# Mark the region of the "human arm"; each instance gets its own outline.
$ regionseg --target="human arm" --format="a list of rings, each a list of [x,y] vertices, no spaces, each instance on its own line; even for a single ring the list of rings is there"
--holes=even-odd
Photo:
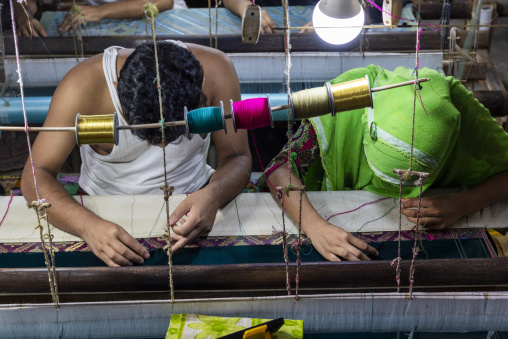
[[[242,18],[247,6],[252,5],[252,1],[246,0],[224,0],[224,6],[236,15]],[[266,34],[277,33],[274,29],[275,25],[272,19],[269,15],[265,10],[261,9],[261,24],[260,31],[262,34]]]
[[[232,123],[232,119],[227,119],[227,136],[223,130],[212,133],[217,151],[218,165],[208,184],[200,190],[191,194],[175,209],[170,218],[170,224],[175,232],[170,235],[178,242],[171,248],[175,251],[183,247],[190,241],[203,233],[208,232],[212,229],[218,208],[223,206],[239,194],[246,185],[250,177],[251,165],[251,156],[248,144],[247,134],[245,130],[238,130],[235,134]],[[207,105],[216,107],[220,106],[220,101],[224,102],[225,113],[230,115],[229,106],[229,100],[237,101],[241,99],[238,79],[233,65],[227,56],[222,52],[204,47],[189,44],[191,50],[203,65],[205,78],[203,89],[208,99]],[[176,227],[176,223],[183,218],[183,224]]]
[[[26,0],[26,2],[20,3],[16,1],[14,3],[14,8],[15,18],[18,30],[17,33],[19,36],[32,37],[38,37],[39,35],[42,37],[47,37],[45,30],[37,19],[33,18],[33,16],[37,11],[37,5],[36,0]]]
[[[48,199],[51,205],[48,211],[49,222],[60,229],[83,239],[88,245],[94,254],[110,266],[129,265],[136,263],[141,263],[150,256],[145,249],[121,227],[108,221],[104,220],[76,202],[55,178],[61,166],[76,144],[74,134],[66,132],[41,132],[36,139],[32,148],[34,170],[40,199]],[[102,66],[101,56],[89,59],[72,69],[63,79],[54,94],[44,126],[49,127],[55,127],[74,126],[76,113],[87,114],[97,114],[96,110],[100,110],[102,97],[100,96],[99,75],[103,76],[102,70],[96,66]],[[29,158],[22,174],[21,189],[28,203],[38,200]],[[90,100],[93,96],[96,100]]]
[[[372,247],[341,228],[326,221],[314,208],[305,193],[301,194],[297,191],[289,191],[289,195],[283,195],[285,211],[292,217],[296,224],[300,224],[300,215],[302,231],[311,239],[312,244],[325,259],[332,261],[340,261],[339,256],[349,261],[370,260],[362,251],[377,255],[377,251]],[[270,191],[274,197],[279,193],[276,187],[287,187],[290,182],[289,177],[290,173],[287,165],[282,165],[275,169],[268,178]],[[294,186],[302,186],[302,182],[291,168],[291,184]],[[300,199],[302,199],[301,204],[301,212],[300,209]]]
[[[72,10],[67,14],[59,28],[59,32],[66,32],[73,25],[82,24],[88,22],[98,22],[104,19],[139,19],[143,17],[144,13],[143,8],[142,8],[146,1],[144,0],[124,0],[96,6],[83,5],[79,6],[79,14]],[[157,6],[159,13],[173,8],[173,0],[159,0],[154,2]]]
[[[290,182],[289,177],[291,173],[291,184],[295,186],[302,186],[301,177],[305,177],[311,181],[307,173],[310,172],[311,165],[319,160],[319,146],[316,133],[310,121],[304,120],[299,128],[293,135],[291,142],[291,155],[292,169],[287,167],[289,144],[286,144],[279,154],[272,161],[267,167],[265,174],[257,183],[261,188],[268,187],[274,196],[280,194],[276,187],[287,187]],[[364,250],[371,254],[377,251],[341,228],[326,221],[313,207],[305,193],[301,197],[302,201],[301,222],[302,229],[311,240],[315,248],[327,259],[333,261],[338,261],[340,256],[348,260],[368,260],[367,256],[359,250]],[[284,207],[295,222],[299,224],[300,212],[300,193],[296,191],[290,191],[289,196],[284,195]],[[298,170],[298,175],[294,172],[294,168]]]
[[[421,204],[419,224],[427,228],[441,230],[449,227],[461,218],[484,208],[506,200],[508,199],[508,171],[504,171],[496,174],[490,177],[482,183],[471,189],[452,195],[445,195],[434,197],[422,198]],[[419,198],[412,198],[410,199],[403,199],[401,203],[401,213],[407,217],[408,221],[415,223],[417,222],[417,210],[419,203]]]

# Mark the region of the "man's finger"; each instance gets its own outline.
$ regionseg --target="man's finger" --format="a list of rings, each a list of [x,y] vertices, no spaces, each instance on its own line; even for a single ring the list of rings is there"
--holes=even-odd
[[[182,225],[178,226],[179,225],[172,226],[173,231],[177,234],[186,237],[190,235],[194,230],[198,229],[197,221],[192,217],[188,217]]]
[[[144,263],[144,259],[140,256],[134,252],[128,247],[122,244],[120,245],[116,244],[115,248],[114,248],[117,253],[122,259],[119,260],[123,260],[124,259],[131,263],[135,263],[140,265]],[[119,258],[116,255],[115,258]]]
[[[35,21],[35,25],[37,26],[37,30],[38,30],[40,36],[43,37],[47,37],[47,32],[46,34],[45,30],[39,21]]]
[[[179,220],[184,219],[184,217],[189,211],[190,207],[187,203],[187,199],[186,199],[180,203],[175,209],[172,213],[169,219],[169,222],[170,226],[174,226]]]
[[[29,33],[27,28],[26,26],[22,26],[21,28],[20,26],[19,34],[22,36],[29,37]]]
[[[194,229],[187,237],[184,237],[175,243],[176,244],[172,246],[172,251],[173,253],[182,248],[199,235],[200,231],[198,229]]]
[[[129,249],[135,252],[136,257],[141,257],[147,260],[150,256],[149,252],[135,239],[129,234],[126,232],[121,232],[119,235],[119,239],[121,243],[126,245]]]
[[[184,238],[184,237],[175,233],[171,233],[170,236],[172,240],[178,241],[183,238]]]
[[[133,261],[129,260],[120,254],[119,253],[115,253],[110,257],[111,261],[120,266],[133,266]]]

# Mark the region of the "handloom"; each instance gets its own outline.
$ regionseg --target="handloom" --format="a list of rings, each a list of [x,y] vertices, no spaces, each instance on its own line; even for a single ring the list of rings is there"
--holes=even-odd
[[[324,310],[326,314],[322,319],[316,319],[316,323],[311,325],[310,329],[320,329],[325,328],[333,330],[336,329],[344,330],[351,329],[358,330],[364,328],[370,330],[385,330],[389,328],[394,328],[398,325],[393,325],[386,316],[391,311],[401,307],[406,307],[406,314],[408,315],[404,329],[410,331],[416,328],[421,329],[429,328],[435,330],[439,328],[435,322],[425,322],[420,316],[424,304],[429,308],[440,306],[443,307],[443,304],[450,302],[450,298],[456,300],[458,296],[467,300],[475,307],[484,306],[489,310],[483,314],[493,315],[488,320],[482,319],[484,321],[480,326],[490,326],[490,328],[503,329],[502,316],[506,316],[506,309],[497,301],[507,297],[503,292],[497,292],[489,293],[487,298],[485,294],[476,294],[469,292],[465,294],[455,294],[437,293],[427,294],[424,292],[420,292],[413,294],[413,300],[409,301],[405,300],[406,295],[396,294],[389,294],[381,292],[375,293],[371,292],[370,294],[357,295],[353,294],[348,295],[344,294],[336,295],[332,294],[307,296],[300,295],[300,301],[294,302],[291,298],[279,297],[240,298],[231,299],[223,298],[216,300],[210,299],[184,300],[186,299],[177,300],[175,304],[170,304],[163,302],[145,302],[138,310],[133,311],[132,304],[123,302],[115,303],[97,303],[93,304],[79,303],[79,305],[69,304],[57,311],[47,309],[49,317],[55,316],[56,322],[47,321],[44,330],[48,333],[56,333],[62,331],[66,326],[60,317],[65,317],[72,314],[77,307],[84,307],[84,309],[76,312],[98,312],[86,320],[97,321],[98,317],[104,315],[109,312],[112,305],[121,309],[128,314],[127,318],[143,319],[146,317],[153,316],[153,324],[158,322],[160,318],[150,313],[157,310],[163,314],[176,313],[179,309],[183,309],[187,312],[195,307],[197,313],[219,313],[223,311],[217,309],[216,304],[229,303],[227,311],[238,315],[256,312],[263,308],[272,311],[268,317],[273,317],[273,313],[282,313],[287,312],[283,308],[290,309],[299,314],[317,314]],[[281,281],[280,276],[282,276],[284,270],[279,266],[264,265],[258,266],[255,265],[235,267],[234,265],[230,267],[213,267],[210,271],[202,272],[206,269],[202,267],[190,268],[188,272],[182,266],[182,277],[191,272],[190,279],[176,286],[177,293],[181,286],[180,292],[184,296],[186,292],[194,298],[198,297],[199,293],[195,293],[192,288],[201,289],[203,284],[196,284],[192,285],[190,282],[201,279],[204,276],[209,276],[211,281],[209,288],[215,288],[217,291],[207,291],[202,294],[208,297],[220,290],[223,280],[223,276],[235,278],[233,283],[241,285],[246,289],[246,295],[256,295],[256,290],[263,289],[263,286],[267,286],[271,283],[277,284]],[[326,268],[332,268],[337,271],[338,265],[330,265],[333,263],[327,263],[324,265],[303,265],[302,278],[307,276],[305,270],[312,275],[318,275],[319,279],[311,278],[309,282],[313,293],[320,291],[326,292],[331,291],[344,290],[337,287],[337,281],[344,279],[356,282],[354,278],[349,280],[347,275],[342,272],[337,272],[330,274],[332,271]],[[496,289],[501,288],[505,281],[501,278],[497,280],[494,278],[486,285],[481,284],[465,287],[460,285],[465,283],[469,280],[469,284],[477,284],[476,280],[473,279],[458,279],[459,283],[452,285],[452,289],[460,290],[463,288],[467,291],[479,288],[484,291],[490,288]],[[477,323],[472,322],[473,318],[467,316],[468,312],[455,312],[453,317],[449,318],[447,326],[451,328],[459,328],[463,330],[473,329]],[[151,275],[142,269],[136,272],[130,272],[120,269],[128,274],[134,273],[141,273],[136,278],[146,280],[146,277],[153,277],[152,282],[156,282],[155,291],[150,287],[146,288],[155,295],[157,291],[166,289],[167,277],[163,276],[166,284],[162,284],[156,277],[161,275],[164,270],[155,270],[156,274]],[[477,272],[478,276],[487,274],[485,272],[493,266],[485,265],[484,261],[478,262],[476,266],[470,265],[473,261],[465,261],[466,266],[458,266],[456,261],[443,263],[439,269],[455,267],[456,270],[474,267],[476,268],[483,265],[481,273]],[[114,275],[107,277],[113,281],[118,280],[126,289],[122,290],[118,285],[113,287],[112,290],[127,292],[137,288],[133,285],[127,286],[121,277],[123,272],[113,272]],[[235,270],[239,271],[247,269],[251,270],[252,275],[266,275],[267,281],[256,281],[250,274],[249,277],[232,275]],[[349,301],[352,303],[363,303],[364,310],[359,314],[365,314],[364,318],[352,311]],[[389,282],[387,277],[387,286],[379,286],[378,289],[371,289],[368,283],[364,291],[379,291],[385,289],[393,289],[393,281]],[[379,273],[376,277],[380,280],[385,279],[381,271],[386,271],[386,263],[383,263],[383,268],[376,271],[377,267],[374,262],[372,271]],[[420,287],[422,290],[433,289],[431,281],[427,280],[427,284],[416,285],[417,291]],[[125,332],[115,332],[114,335],[122,335],[133,334],[125,327],[119,331]],[[103,322],[99,322],[92,323],[103,330],[107,325]],[[434,271],[427,272],[422,270],[421,275],[434,274],[433,278],[439,275]],[[90,328],[94,325],[90,323],[82,326],[86,328],[90,326],[87,331],[82,333],[94,333]],[[358,267],[352,263],[344,263],[346,267],[358,269]],[[409,264],[407,262],[402,261],[403,268],[407,273]],[[224,291],[231,293],[231,285],[226,284]],[[275,293],[272,291],[280,291],[280,288],[272,289],[268,288],[268,294]],[[4,331],[15,331],[12,327],[6,326]],[[237,226],[243,227],[244,225],[239,217]],[[420,278],[419,273],[419,269],[416,270],[416,282]],[[110,270],[108,269],[96,271],[105,274]],[[305,279],[301,279],[302,288],[307,283]],[[31,277],[32,279],[38,275],[35,269]],[[11,272],[17,274],[18,272],[10,271],[6,268],[5,273],[9,274]],[[37,310],[45,309],[46,305],[40,305]],[[294,275],[294,266],[291,264],[291,275]],[[64,274],[65,270],[58,269],[57,275],[60,277],[60,270]],[[337,323],[338,314],[344,315]],[[412,306],[418,308],[418,312],[413,312]],[[75,280],[71,285],[80,287]],[[147,333],[157,333],[145,328]],[[126,317],[120,311],[119,318]],[[426,263],[433,264],[432,259],[429,259]],[[38,293],[47,293],[42,288]],[[271,276],[268,270],[272,270],[274,274]],[[138,279],[138,285],[144,285],[146,289],[145,283],[139,283]],[[178,277],[178,269],[175,273],[175,277]],[[378,317],[377,311],[381,314],[386,314]],[[143,327],[136,320],[135,324]],[[352,316],[357,316],[356,320],[353,320]],[[121,319],[117,324],[124,323]],[[322,279],[328,275],[328,280]],[[370,313],[365,311],[370,308]],[[324,269],[321,272],[319,266]],[[217,283],[212,282],[215,278]],[[506,266],[503,261],[501,265]],[[349,288],[356,289],[350,285]],[[113,333],[106,331],[102,333]],[[17,292],[10,292],[16,295]],[[141,314],[138,311],[147,313]],[[85,275],[89,273],[83,271]],[[242,307],[237,306],[241,303]],[[85,295],[90,292],[84,292]],[[500,273],[502,278],[503,272]],[[453,274],[450,270],[449,274]],[[439,300],[434,302],[431,300]],[[5,322],[9,322],[10,318]],[[434,321],[438,321],[434,317]],[[400,239],[400,233],[398,237]]]

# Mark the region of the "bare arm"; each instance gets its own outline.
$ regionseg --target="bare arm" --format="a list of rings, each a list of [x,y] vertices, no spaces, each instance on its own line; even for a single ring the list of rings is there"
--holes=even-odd
[[[247,6],[252,5],[252,1],[246,0],[224,0],[224,6],[236,15],[242,18],[244,12]],[[261,9],[261,34],[277,33],[278,32],[272,28],[276,26],[275,25],[272,19],[265,10]]]
[[[186,214],[187,218],[183,225],[173,227],[174,233],[172,238],[178,241],[173,248],[174,251],[182,247],[201,233],[210,231],[213,226],[217,210],[238,195],[247,184],[250,176],[251,166],[251,156],[248,145],[247,134],[245,130],[239,130],[235,134],[232,123],[232,119],[227,119],[227,126],[228,134],[226,135],[222,129],[212,134],[217,150],[219,164],[208,185],[192,194],[179,205],[170,218],[170,225],[173,225]],[[219,51],[201,53],[204,58],[200,58],[205,70],[205,81],[204,88],[209,100],[209,105],[219,107],[221,99],[225,104],[226,114],[229,114],[229,100],[240,101],[240,89],[235,69],[228,57]]]
[[[69,233],[76,235],[85,240],[94,253],[107,264],[111,266],[126,265],[143,262],[143,258],[148,258],[149,254],[140,244],[118,225],[102,219],[79,204],[73,199],[55,178],[61,166],[75,145],[75,137],[73,133],[61,132],[41,132],[35,140],[32,150],[38,189],[40,198],[50,199],[51,207],[48,212],[49,221],[57,227]],[[66,75],[58,87],[53,97],[44,126],[73,126],[76,113],[91,114],[101,105],[92,103],[91,97],[99,98],[96,88],[98,79],[94,77],[93,64],[94,57],[77,66]],[[22,177],[21,188],[24,196],[29,203],[37,199],[30,160],[27,161]]]
[[[503,171],[492,176],[482,183],[472,189],[458,193],[454,195],[450,195],[426,198],[422,198],[419,224],[432,229],[444,229],[450,226],[462,217],[466,216],[486,207],[490,206],[508,199],[508,171]],[[419,202],[418,198],[402,199],[401,213],[407,217],[408,221],[415,223],[417,222],[417,209]]]
[[[81,19],[78,15],[69,12],[65,18],[59,29],[62,33],[66,31],[73,25],[82,24],[83,22],[98,22],[104,19],[138,19],[143,17],[144,13],[142,8],[146,1],[144,0],[126,0],[95,6],[82,5],[79,9],[81,12],[83,17]],[[159,0],[154,2],[157,6],[159,13],[173,8],[173,0]]]
[[[311,240],[313,245],[324,258],[331,261],[340,261],[339,256],[349,261],[370,260],[362,251],[377,255],[377,251],[369,245],[337,226],[330,223],[323,219],[314,208],[305,193],[302,195],[297,191],[290,191],[288,196],[284,194],[284,207],[287,212],[298,225],[301,216],[301,226],[303,231]],[[270,174],[268,186],[273,196],[278,195],[277,187],[286,187],[289,183],[289,172],[287,164],[283,164]],[[291,184],[295,186],[301,186],[302,183],[296,174],[291,169]],[[302,209],[300,214],[300,194],[302,199]]]

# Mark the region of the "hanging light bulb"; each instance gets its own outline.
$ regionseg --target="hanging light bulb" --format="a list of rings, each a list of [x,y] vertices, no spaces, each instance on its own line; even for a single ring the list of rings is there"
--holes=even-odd
[[[325,41],[331,44],[344,44],[349,42],[356,38],[361,31],[364,23],[364,11],[358,0],[320,0],[316,6],[313,13],[313,23],[317,34]]]

